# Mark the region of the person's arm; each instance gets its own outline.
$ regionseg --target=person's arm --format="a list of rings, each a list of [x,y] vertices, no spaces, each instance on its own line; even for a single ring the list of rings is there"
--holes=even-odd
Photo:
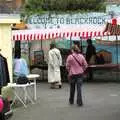
[[[28,65],[26,60],[24,58],[23,60],[24,64],[23,64],[25,67],[25,75],[28,75],[30,73]]]
[[[96,55],[96,49],[94,45],[93,48],[93,54]]]
[[[59,59],[60,67],[62,64],[62,57],[60,51],[59,53]]]
[[[84,56],[83,56],[82,60],[82,64],[85,71],[86,70],[88,66],[87,62]]]
[[[48,64],[52,66],[53,68],[54,64],[53,61],[54,63],[51,51],[49,51],[48,56]]]
[[[69,73],[70,70],[70,56],[68,56],[66,62],[66,68]]]

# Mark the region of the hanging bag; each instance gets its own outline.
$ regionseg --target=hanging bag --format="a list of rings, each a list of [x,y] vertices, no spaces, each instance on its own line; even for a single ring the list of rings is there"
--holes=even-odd
[[[19,84],[25,84],[30,83],[30,82],[26,76],[20,76],[19,78],[18,76],[16,83]]]
[[[96,64],[96,55],[92,55],[89,61],[89,64],[92,65]]]
[[[72,55],[73,57],[79,65],[80,66],[81,66],[84,72],[83,75],[87,74],[88,70],[89,69],[84,69],[80,62],[78,60],[74,55]]]

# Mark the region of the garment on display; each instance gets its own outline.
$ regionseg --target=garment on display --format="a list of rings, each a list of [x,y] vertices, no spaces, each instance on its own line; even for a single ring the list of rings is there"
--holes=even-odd
[[[0,75],[1,73],[0,78],[0,87],[6,86],[7,84],[8,82],[9,84],[10,80],[8,68],[7,59],[3,56],[0,54]]]
[[[4,86],[8,86],[7,85],[10,81],[9,73],[8,68],[7,60],[1,53],[0,55],[0,94],[1,96],[1,91]],[[12,114],[12,110],[10,108],[10,101],[6,98],[2,98],[2,95],[1,98],[2,99],[4,104],[2,112],[0,114],[0,120],[5,120],[7,116],[10,116],[8,115]],[[1,48],[0,50],[1,52]]]

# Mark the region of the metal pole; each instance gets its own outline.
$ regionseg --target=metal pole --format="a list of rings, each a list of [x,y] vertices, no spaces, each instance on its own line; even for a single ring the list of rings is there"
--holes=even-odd
[[[42,54],[41,52],[42,56],[42,60],[44,61],[44,54],[43,47],[42,38],[41,40],[41,50]],[[44,69],[42,69],[42,78],[44,81]],[[41,65],[44,66],[44,63]]]
[[[117,65],[119,63],[118,58],[119,60],[118,54],[119,56],[118,51],[119,51],[118,48],[118,36],[116,34],[116,53]]]
[[[118,58],[119,59],[118,55],[119,55],[118,51],[119,53],[118,48],[118,36],[116,34],[116,57],[117,61],[116,59],[117,65],[119,64]],[[116,81],[118,78],[118,73],[117,75],[118,71],[118,67],[116,70]]]
[[[29,63],[29,70],[30,68],[31,63],[30,60],[30,50],[31,46],[29,40],[28,41],[28,57],[29,61],[28,59]]]
[[[81,53],[83,53],[82,42],[82,37],[80,37],[80,41]]]
[[[72,36],[70,36],[70,50],[72,46]]]

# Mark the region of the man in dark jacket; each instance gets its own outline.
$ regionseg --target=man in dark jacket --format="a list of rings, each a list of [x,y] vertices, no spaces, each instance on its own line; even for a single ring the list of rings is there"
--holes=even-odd
[[[88,47],[87,45],[86,56],[86,60],[89,65],[90,63],[90,61],[93,55],[94,56],[96,57],[96,49],[94,45],[93,46],[92,41],[93,40],[89,39],[87,41]],[[88,80],[92,80],[93,78],[93,74],[92,69],[89,69]],[[94,63],[96,62],[95,60]]]

